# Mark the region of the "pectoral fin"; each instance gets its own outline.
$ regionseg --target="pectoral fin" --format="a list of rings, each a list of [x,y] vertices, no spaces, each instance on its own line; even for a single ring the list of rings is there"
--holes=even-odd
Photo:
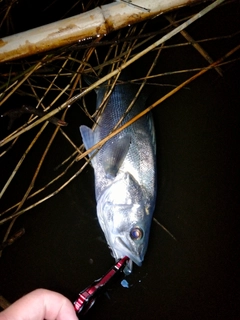
[[[96,143],[94,137],[94,133],[91,128],[88,127],[84,125],[83,125],[79,127],[83,142],[86,150],[90,149],[90,148]],[[90,158],[93,153],[93,152],[89,154],[89,156]]]
[[[131,141],[131,139],[130,135],[127,135],[121,138],[111,140],[106,143],[108,143],[108,147],[105,152],[103,162],[103,166],[107,176],[115,177],[117,175],[118,171],[122,164],[128,152]]]

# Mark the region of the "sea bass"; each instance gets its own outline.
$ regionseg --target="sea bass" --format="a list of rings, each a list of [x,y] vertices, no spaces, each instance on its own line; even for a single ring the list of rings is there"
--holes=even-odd
[[[155,207],[156,191],[156,147],[154,126],[152,117],[150,113],[141,118],[119,133],[104,144],[98,152],[92,152],[90,155],[95,177],[95,193],[97,205],[97,214],[100,225],[105,235],[105,237],[115,259],[117,260],[126,256],[139,266],[141,265],[147,249],[152,216]],[[95,129],[93,130],[84,125],[80,126],[80,130],[86,151],[108,135],[125,113],[129,105],[135,96],[139,87],[132,84],[120,84],[116,85],[108,101],[105,109],[97,122]],[[141,93],[130,112],[125,115],[121,125],[128,121],[143,110],[146,102],[147,96]],[[97,109],[99,106],[106,90],[101,86],[97,91]]]

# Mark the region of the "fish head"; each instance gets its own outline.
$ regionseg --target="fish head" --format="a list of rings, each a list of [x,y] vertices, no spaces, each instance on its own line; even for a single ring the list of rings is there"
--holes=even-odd
[[[141,187],[129,172],[118,175],[118,177],[107,188],[97,202],[97,211],[98,219],[106,239],[114,257],[117,260],[126,256],[140,267],[143,261],[147,248],[151,222],[151,216],[146,208],[146,204],[144,200],[144,192]]]

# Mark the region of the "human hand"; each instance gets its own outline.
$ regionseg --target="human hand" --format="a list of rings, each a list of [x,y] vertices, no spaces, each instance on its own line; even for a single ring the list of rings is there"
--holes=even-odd
[[[67,298],[60,294],[56,292],[43,289],[37,289],[24,296],[15,302],[6,309],[0,313],[0,320],[59,320],[78,320],[72,304]]]

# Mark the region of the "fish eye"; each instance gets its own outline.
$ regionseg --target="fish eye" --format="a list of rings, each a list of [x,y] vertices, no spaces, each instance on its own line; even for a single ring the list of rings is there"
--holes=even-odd
[[[130,236],[132,240],[140,240],[143,236],[143,231],[142,229],[138,227],[135,227],[131,229],[130,232]]]

